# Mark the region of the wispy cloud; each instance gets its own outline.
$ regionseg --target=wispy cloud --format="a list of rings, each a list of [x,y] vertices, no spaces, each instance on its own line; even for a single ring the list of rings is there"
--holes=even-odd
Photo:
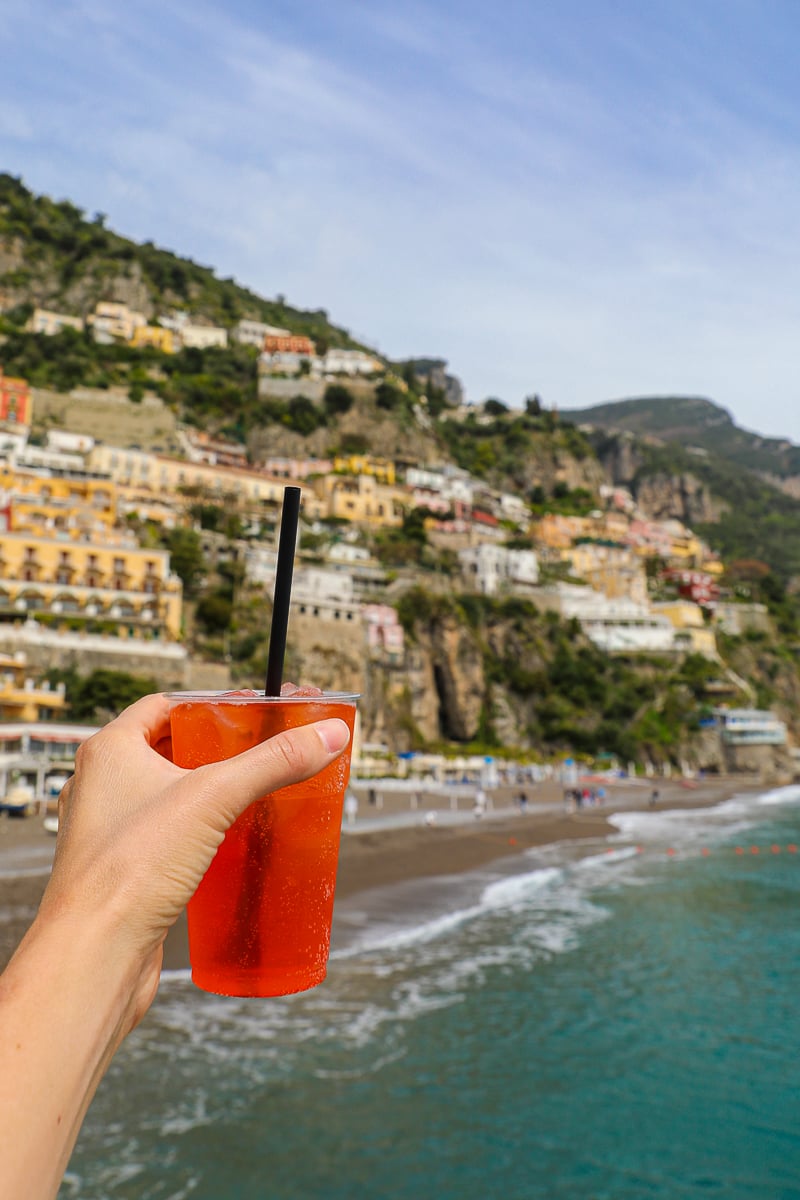
[[[800,246],[798,105],[790,45],[798,20],[780,0],[672,4],[654,11],[591,0],[555,7],[506,2],[490,10],[471,0],[421,0],[402,7],[386,2],[304,0],[269,12],[247,0],[111,8],[97,0],[7,0],[0,8],[8,49],[0,93],[0,148],[7,168],[25,175],[31,185],[104,211],[121,231],[172,246],[270,295],[283,291],[296,303],[320,306],[391,354],[438,353],[447,356],[474,398],[493,392],[516,404],[533,389],[565,407],[638,391],[709,393],[750,424],[800,437],[793,347],[800,307],[796,283]]]

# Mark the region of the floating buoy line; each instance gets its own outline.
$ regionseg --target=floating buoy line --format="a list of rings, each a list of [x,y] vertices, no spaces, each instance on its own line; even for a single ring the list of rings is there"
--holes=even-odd
[[[699,855],[704,858],[711,857],[712,853],[717,857],[728,855],[732,852],[737,856],[751,855],[756,856],[763,854],[779,855],[783,853],[794,855],[798,854],[798,844],[790,843],[784,846],[773,842],[769,847],[761,847],[754,844],[747,847],[740,845],[730,848],[717,849],[713,851],[705,846],[700,848]],[[682,852],[674,847],[668,847],[663,853],[669,858],[691,856],[689,852]],[[642,845],[636,845],[635,849],[637,853],[644,853],[647,848]],[[616,853],[617,847],[608,847],[607,854]]]

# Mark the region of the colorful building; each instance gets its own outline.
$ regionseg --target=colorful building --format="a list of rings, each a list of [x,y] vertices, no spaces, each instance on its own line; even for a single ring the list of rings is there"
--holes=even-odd
[[[264,351],[269,354],[276,353],[291,353],[311,357],[315,355],[315,347],[313,342],[306,336],[291,334],[276,334],[272,333],[266,335],[264,339]]]
[[[373,476],[381,483],[392,485],[396,482],[396,473],[393,461],[383,458],[377,458],[363,454],[351,454],[349,455],[336,455],[333,460],[333,471],[353,475],[368,475]]]
[[[32,400],[28,383],[25,379],[5,375],[0,366],[0,423],[17,426],[30,426],[32,418]]]
[[[405,507],[407,496],[396,489],[381,484],[371,475],[346,476],[333,474],[325,476],[313,481],[313,487],[326,516],[374,526],[401,526]]]
[[[718,655],[714,630],[705,623],[703,611],[698,604],[687,599],[680,598],[675,600],[660,602],[652,604],[652,611],[668,618],[676,632],[676,646],[688,653],[696,653],[710,659],[717,659]]]
[[[44,721],[58,716],[64,711],[66,704],[65,689],[63,683],[52,689],[48,682],[39,684],[27,674],[27,662],[24,652],[13,655],[0,654],[0,721]]]
[[[680,596],[708,609],[713,609],[719,599],[719,588],[714,575],[708,572],[686,568],[670,568],[664,574],[666,579],[675,584]]]
[[[69,475],[57,476],[0,464],[0,492],[3,507],[10,509],[9,528],[16,531],[29,530],[49,535],[59,532],[89,536],[100,534],[113,528],[117,515],[117,501],[116,486],[110,481]]]
[[[97,444],[86,458],[93,471],[108,475],[121,486],[147,489],[162,496],[177,496],[189,489],[195,489],[211,498],[229,497],[236,501],[251,501],[278,504],[282,502],[285,483],[258,471],[179,459],[118,447]],[[313,497],[307,494],[304,498],[304,511],[309,515],[317,515],[307,507]]]
[[[37,535],[28,531],[0,531],[0,620],[21,620],[32,616],[53,625],[91,622],[114,630],[123,637],[148,635],[176,640],[181,635],[182,587],[180,579],[171,572],[168,552],[141,547],[109,532],[104,542],[73,540],[66,534],[59,537]]]
[[[117,339],[130,342],[136,329],[147,324],[147,320],[143,313],[130,309],[126,303],[111,301],[101,301],[96,304],[95,311],[87,317],[86,322],[92,329],[95,340],[106,341]]]
[[[175,350],[174,337],[172,330],[152,325],[140,325],[135,328],[129,343],[133,348],[150,347],[167,354],[173,354]]]

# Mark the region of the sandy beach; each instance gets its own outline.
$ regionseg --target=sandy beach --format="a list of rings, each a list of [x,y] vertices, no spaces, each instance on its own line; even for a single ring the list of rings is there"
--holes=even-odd
[[[464,803],[457,814],[440,798],[423,796],[417,810],[411,811],[408,796],[382,796],[381,808],[367,813],[362,803],[356,824],[344,828],[337,885],[337,903],[346,902],[356,895],[412,880],[453,875],[478,869],[504,857],[535,847],[581,839],[591,842],[613,832],[609,817],[620,810],[710,807],[738,793],[765,790],[766,785],[751,777],[737,776],[707,780],[690,787],[678,782],[664,781],[631,783],[608,788],[604,805],[567,811],[560,785],[547,782],[529,790],[526,812],[513,808],[514,792],[499,790],[492,795],[493,808],[477,820]],[[0,967],[4,966],[35,914],[48,877],[55,838],[44,830],[41,817],[11,818],[3,815],[0,819]],[[180,921],[166,941],[164,966],[170,970],[188,967],[185,921]],[[654,786],[660,794],[655,806],[650,805]],[[426,813],[437,813],[431,824],[425,824]]]

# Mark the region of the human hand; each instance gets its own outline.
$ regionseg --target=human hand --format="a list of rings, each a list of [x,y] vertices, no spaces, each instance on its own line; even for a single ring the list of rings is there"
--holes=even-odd
[[[59,833],[52,875],[39,910],[42,921],[53,915],[90,923],[102,915],[110,955],[120,955],[135,980],[128,1029],[138,1022],[151,1003],[158,984],[164,936],[195,891],[231,823],[254,799],[318,773],[346,747],[350,734],[344,721],[330,719],[282,733],[236,757],[192,770],[176,767],[169,759],[169,701],[161,694],[140,699],[78,750],[75,774],[65,787],[59,801]]]

